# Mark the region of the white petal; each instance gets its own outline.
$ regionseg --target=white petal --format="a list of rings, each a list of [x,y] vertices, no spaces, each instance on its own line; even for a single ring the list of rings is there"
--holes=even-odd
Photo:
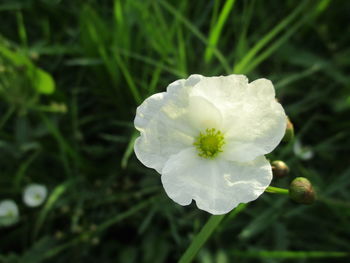
[[[170,156],[193,144],[195,138],[198,134],[198,128],[193,125],[190,119],[189,108],[189,92],[192,86],[184,86],[184,79],[170,84],[167,92],[148,98],[137,110],[137,114],[135,118],[135,125],[141,133],[141,136],[135,141],[134,150],[138,158],[145,166],[156,169],[159,173]],[[195,83],[199,77],[192,77],[191,84]]]
[[[251,92],[252,96],[256,96],[264,100],[267,99],[274,99],[275,97],[275,90],[273,85],[271,81],[267,79],[263,78],[261,78],[249,83],[249,88],[247,89]]]
[[[137,108],[134,123],[135,127],[140,131],[147,126],[150,120],[154,118],[157,114],[160,108],[162,107],[166,100],[165,96],[166,92],[157,93],[149,97]],[[187,80],[182,79],[177,80],[168,85],[167,90],[168,93],[178,93],[185,86],[189,87],[193,86],[199,82],[203,77],[203,76],[196,74],[192,75],[191,74]]]
[[[227,76],[211,77],[204,77],[200,82],[196,84],[191,92],[191,96],[201,96],[205,98],[216,106],[220,108],[224,111],[226,110],[228,106],[241,102],[242,96],[245,94],[248,83],[247,77],[243,75],[233,75],[235,74]]]
[[[285,132],[287,120],[286,116],[282,107],[279,103],[272,101],[271,104],[256,104],[255,108],[252,112],[246,111],[241,111],[242,115],[236,118],[232,118],[229,131],[224,135],[227,142],[224,146],[224,154],[227,159],[237,161],[245,162],[253,159],[258,156],[266,154],[270,152],[279,144],[283,137]]]
[[[186,79],[180,79],[178,80],[177,80],[171,83],[167,86],[167,92],[170,93],[179,91],[179,89],[183,88],[185,84]]]
[[[145,128],[147,127],[148,123],[152,120],[164,103],[164,100],[165,92],[161,92],[163,93],[157,93],[151,96],[144,101],[136,110],[136,114],[134,122],[135,127],[140,131]]]
[[[196,201],[197,206],[201,209],[213,214],[223,214],[229,212],[240,203],[244,203],[252,201],[262,194],[271,181],[272,177],[271,167],[268,161],[263,156],[247,163],[230,162],[220,158],[214,160],[210,160],[202,158],[197,155],[196,149],[192,148],[188,148],[170,158],[162,171],[162,182],[167,195],[176,202],[182,205],[187,205],[191,203],[192,199]]]
[[[222,120],[223,122],[222,116],[220,112],[213,104],[203,97],[197,96],[191,96],[189,99],[189,106],[188,110],[189,114],[189,121],[193,128],[197,130],[198,134],[204,131],[208,128],[215,128],[220,130],[222,126]]]
[[[223,126],[222,130],[225,134],[224,156],[229,160],[243,162],[252,160],[259,156],[271,152],[280,142],[284,136],[286,125],[286,116],[282,107],[275,99],[275,93],[271,81],[264,79],[259,79],[248,84],[248,79],[242,75],[230,75],[217,77],[203,78],[190,92],[191,96],[202,96],[212,103],[221,113],[223,120]]]
[[[45,200],[47,196],[47,189],[44,185],[36,184],[31,184],[24,189],[23,196],[23,200],[26,205],[30,207],[36,207],[41,205]]]
[[[200,81],[203,79],[203,76],[198,74],[192,74],[194,75],[190,75],[188,79],[186,80],[184,85],[187,86],[194,86]]]
[[[179,152],[183,149],[193,144],[194,138],[184,133],[172,126],[167,126],[168,122],[166,120],[163,122],[159,121],[155,121],[144,133],[141,133],[141,136],[136,139],[134,146],[134,150],[137,157],[144,165],[150,168],[156,169],[160,173],[164,165],[171,155],[175,154]]]

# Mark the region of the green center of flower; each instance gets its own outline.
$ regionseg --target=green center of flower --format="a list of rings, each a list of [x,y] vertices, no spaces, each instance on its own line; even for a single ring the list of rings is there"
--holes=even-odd
[[[36,193],[34,196],[34,199],[38,201],[42,199],[42,196],[40,194]]]
[[[222,153],[222,147],[224,144],[224,137],[222,133],[214,128],[210,128],[212,129],[207,129],[206,128],[205,133],[200,132],[200,133],[193,145],[197,148],[199,156],[205,158],[212,159],[216,157],[221,151]]]
[[[12,210],[8,210],[10,211],[7,211],[6,216],[11,218],[14,217],[14,212]]]

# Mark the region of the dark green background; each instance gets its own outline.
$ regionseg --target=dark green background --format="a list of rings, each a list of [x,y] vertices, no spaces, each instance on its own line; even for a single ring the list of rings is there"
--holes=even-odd
[[[121,0],[117,1],[77,0],[1,0],[0,5],[0,47],[32,61],[32,68],[45,70],[54,78],[56,89],[52,94],[39,93],[34,79],[27,74],[30,67],[17,64],[2,54],[0,58],[0,65],[7,70],[0,71],[0,199],[14,199],[20,207],[20,221],[14,226],[0,229],[0,262],[176,262],[209,217],[207,213],[197,209],[194,204],[183,208],[166,197],[157,172],[144,167],[133,155],[132,142],[136,135],[133,125],[135,110],[142,100],[154,93],[163,91],[170,82],[194,73],[210,76],[243,72],[252,80],[263,77],[271,79],[275,85],[278,97],[295,126],[296,136],[314,150],[314,158],[304,162],[293,153],[292,144],[282,144],[269,156],[271,160],[282,159],[290,166],[291,172],[288,178],[273,181],[273,186],[286,187],[293,177],[302,176],[310,178],[319,194],[319,201],[309,207],[293,203],[285,196],[265,194],[252,203],[233,220],[226,218],[196,258],[198,262],[349,262],[349,258],[323,258],[339,255],[327,251],[349,251],[350,243],[350,121],[350,1],[303,1],[253,0],[221,1]],[[44,206],[34,209],[26,208],[21,199],[22,189],[31,182],[46,184],[51,194]],[[298,253],[294,251],[323,251],[322,259],[314,259],[315,254]],[[222,10],[229,12],[218,31]],[[253,54],[244,66],[239,66],[248,54]],[[276,255],[273,251],[288,251]]]

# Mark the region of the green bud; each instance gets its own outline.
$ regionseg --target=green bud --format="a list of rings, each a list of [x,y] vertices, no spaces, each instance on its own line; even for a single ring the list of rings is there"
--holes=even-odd
[[[312,185],[310,181],[307,179],[303,177],[296,177],[291,183],[289,189],[289,195],[292,200],[298,203],[305,204],[312,204],[316,199],[316,195]]]
[[[289,173],[289,168],[286,163],[280,160],[276,160],[271,163],[273,175],[274,178],[282,178],[288,175]]]
[[[287,118],[287,124],[285,134],[283,138],[283,142],[289,142],[293,140],[294,136],[294,127],[292,123],[288,117]]]

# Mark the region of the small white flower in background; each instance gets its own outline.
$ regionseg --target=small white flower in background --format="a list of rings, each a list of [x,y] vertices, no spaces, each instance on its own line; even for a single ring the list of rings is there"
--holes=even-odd
[[[300,159],[305,160],[309,160],[313,158],[314,154],[314,153],[310,147],[308,146],[303,146],[300,140],[298,139],[296,139],[294,143],[293,148],[294,154],[300,158]]]
[[[19,211],[16,203],[12,200],[4,200],[0,202],[0,226],[9,226],[14,224],[18,221],[19,217]]]
[[[180,79],[170,84],[165,92],[155,94],[145,100],[137,109],[134,125],[140,131],[140,135],[135,142],[134,149],[137,157],[145,166],[156,169],[160,174],[163,186],[168,196],[180,205],[189,205],[194,199],[199,208],[213,214],[224,214],[236,207],[240,203],[245,203],[254,200],[262,194],[272,180],[272,173],[271,166],[263,155],[272,151],[280,142],[284,135],[286,128],[287,118],[282,107],[275,99],[275,92],[272,82],[266,79],[259,79],[249,83],[247,78],[243,75],[234,75],[215,77],[206,77],[199,75],[192,75],[187,79]]]
[[[47,196],[47,189],[44,185],[36,184],[30,184],[24,189],[23,196],[23,200],[26,205],[30,207],[36,207],[41,205],[45,200]]]

